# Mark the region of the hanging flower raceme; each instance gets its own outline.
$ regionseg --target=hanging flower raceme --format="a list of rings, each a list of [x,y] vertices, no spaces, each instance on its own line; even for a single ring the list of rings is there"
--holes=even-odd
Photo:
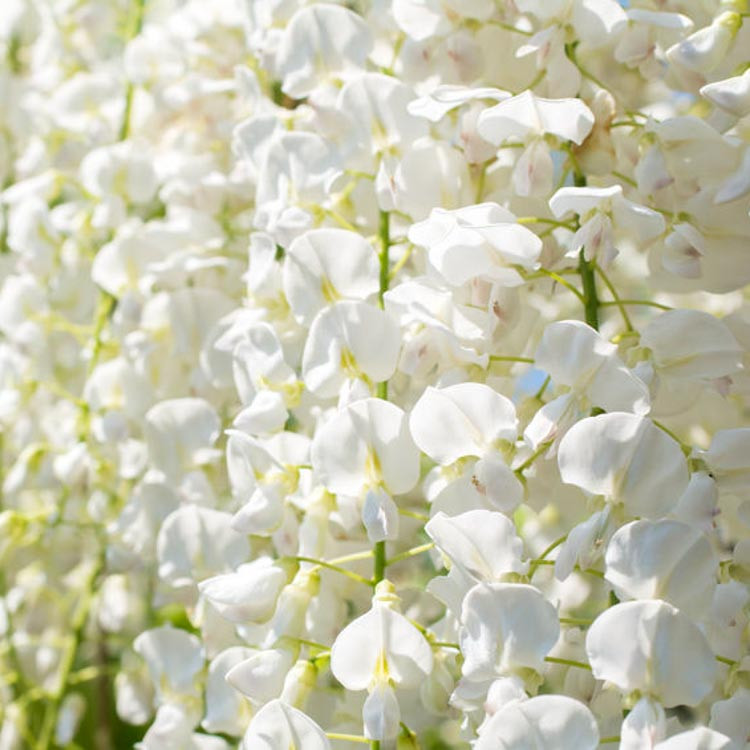
[[[358,744],[381,750],[471,746],[477,750],[699,750],[744,748],[750,735],[747,650],[750,627],[750,311],[746,286],[750,280],[750,20],[747,0],[512,0],[173,0],[122,2],[2,0],[0,30],[0,749],[134,745],[145,750],[334,750]]]

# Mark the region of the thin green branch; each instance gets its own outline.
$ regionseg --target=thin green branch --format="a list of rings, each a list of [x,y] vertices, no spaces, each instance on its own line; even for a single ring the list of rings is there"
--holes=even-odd
[[[435,546],[434,542],[430,542],[425,544],[417,546],[398,554],[386,561],[386,565],[389,566],[418,555],[430,550]]]

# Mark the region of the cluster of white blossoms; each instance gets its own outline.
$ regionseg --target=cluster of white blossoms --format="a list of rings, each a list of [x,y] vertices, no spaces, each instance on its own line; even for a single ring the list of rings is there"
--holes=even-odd
[[[750,5],[740,0],[1,0],[0,26],[0,750],[140,748],[144,750],[416,750],[742,750],[750,744],[750,297]]]

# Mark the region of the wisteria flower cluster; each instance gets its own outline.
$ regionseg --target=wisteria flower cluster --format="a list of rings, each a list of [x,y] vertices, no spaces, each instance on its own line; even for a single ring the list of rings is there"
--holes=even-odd
[[[750,746],[750,244],[750,5],[742,0],[1,0],[0,33],[0,749],[285,750],[417,750],[739,750]]]

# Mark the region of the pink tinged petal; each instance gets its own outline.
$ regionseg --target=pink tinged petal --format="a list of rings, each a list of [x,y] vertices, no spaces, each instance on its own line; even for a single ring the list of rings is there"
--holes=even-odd
[[[594,716],[586,705],[572,698],[560,695],[543,695],[526,700],[514,701],[499,710],[482,727],[474,750],[553,750],[595,750],[599,745],[599,733]]]
[[[710,608],[716,586],[718,561],[706,536],[699,530],[680,521],[663,519],[658,521],[635,521],[620,528],[610,540],[605,557],[606,567],[605,577],[613,586],[620,599],[663,599],[698,619],[702,618]]]
[[[425,525],[425,531],[452,563],[461,567],[478,580],[490,582],[497,581],[507,573],[525,573],[529,564],[522,562],[523,550],[523,543],[516,533],[515,527],[508,517],[499,512],[484,510],[472,510],[450,518],[440,511]]]
[[[613,683],[624,692],[636,690],[651,694],[666,707],[681,705],[696,706],[713,688],[717,673],[717,663],[704,635],[689,617],[665,602],[650,600],[621,603],[610,608],[596,618],[586,636],[586,651],[595,677]]]
[[[253,718],[242,741],[241,750],[331,750],[330,742],[323,731],[314,721],[301,711],[279,700],[273,700],[261,708]]]
[[[447,465],[464,456],[481,457],[501,440],[514,441],[517,434],[517,421],[514,407],[511,401],[484,384],[464,383],[440,389],[428,387],[412,410],[409,422],[412,435],[419,448],[437,463]]]
[[[705,239],[691,224],[681,223],[673,226],[673,231],[664,239],[665,248],[662,258],[662,266],[671,273],[690,279],[702,278],[702,258],[707,254]]]
[[[710,314],[699,310],[672,310],[663,313],[649,323],[641,337],[641,345],[650,348],[657,371],[673,377],[692,379],[711,379],[733,374],[741,368],[742,349],[724,322]]]
[[[486,455],[476,463],[472,479],[472,483],[477,491],[491,505],[498,510],[510,513],[523,502],[524,492],[523,485],[510,468],[503,460],[499,453]]]
[[[575,394],[571,392],[558,397],[544,404],[535,414],[523,433],[524,440],[528,443],[532,450],[536,450],[543,443],[554,440],[573,420],[577,414],[577,409],[575,401]]]
[[[544,197],[549,194],[553,186],[554,166],[548,145],[541,139],[534,139],[524,149],[514,167],[512,175],[513,185],[518,195],[526,197],[532,196],[537,197]]]
[[[640,192],[646,195],[650,195],[669,186],[674,183],[674,178],[670,173],[664,153],[658,144],[653,144],[647,150],[634,169],[634,173]]]

